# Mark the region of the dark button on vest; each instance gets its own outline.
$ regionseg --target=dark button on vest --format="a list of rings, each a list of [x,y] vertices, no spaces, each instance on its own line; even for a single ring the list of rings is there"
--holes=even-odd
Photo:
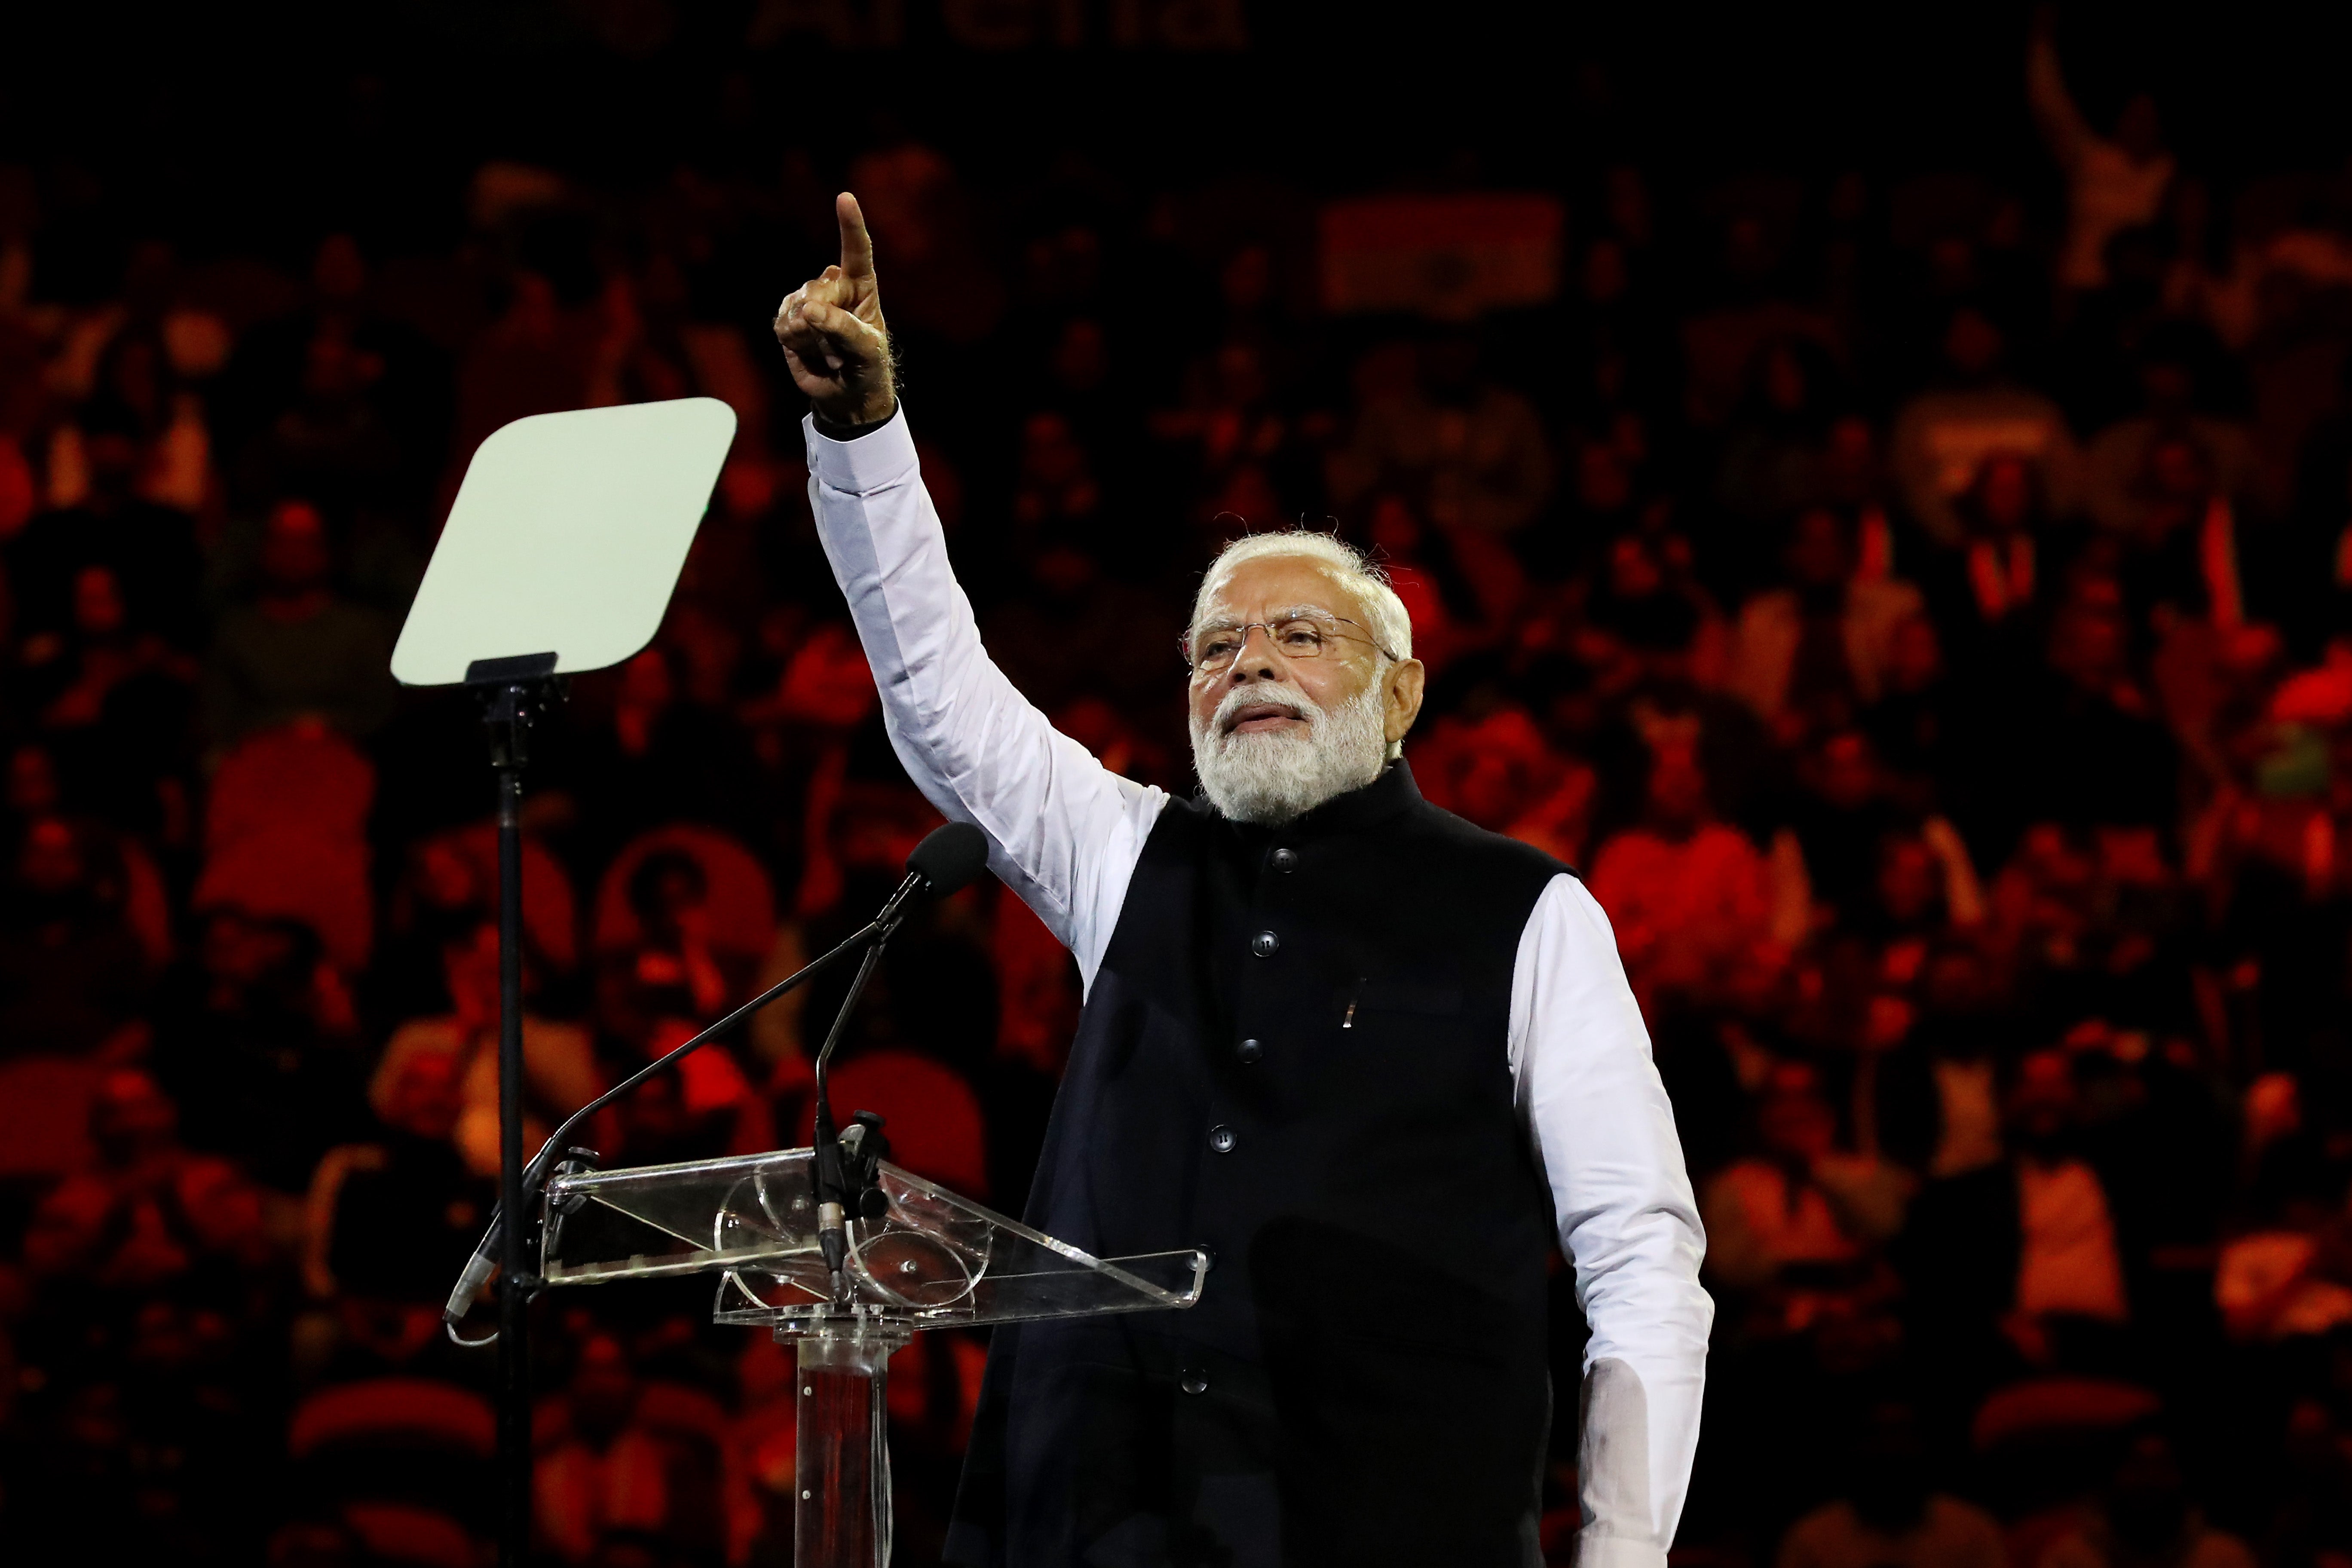
[[[1261,958],[1271,957],[1280,947],[1279,938],[1272,931],[1261,931],[1252,939],[1251,947],[1253,953]]]
[[[1299,858],[1295,849],[1286,847],[1276,849],[1271,856],[1271,866],[1276,872],[1286,873],[1294,871],[1298,865]]]
[[[1235,1051],[1236,1058],[1244,1065],[1255,1065],[1262,1059],[1265,1054],[1265,1049],[1261,1042],[1255,1038],[1245,1038],[1240,1042]]]
[[[1209,1135],[1209,1144],[1213,1151],[1221,1154],[1230,1152],[1236,1144],[1236,1135],[1231,1127],[1221,1124],[1211,1129]]]
[[[1180,1384],[1183,1393],[1189,1395],[1201,1395],[1207,1392],[1210,1384],[1205,1372],[1196,1368],[1188,1368],[1182,1373]]]

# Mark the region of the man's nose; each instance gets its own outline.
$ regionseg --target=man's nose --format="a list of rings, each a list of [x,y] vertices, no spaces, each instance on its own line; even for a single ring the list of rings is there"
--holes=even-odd
[[[1273,634],[1269,628],[1253,626],[1244,632],[1244,643],[1229,672],[1229,683],[1237,686],[1253,680],[1282,679]]]

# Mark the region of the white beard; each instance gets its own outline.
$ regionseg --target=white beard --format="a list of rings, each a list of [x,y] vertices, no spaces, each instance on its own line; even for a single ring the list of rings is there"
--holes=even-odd
[[[1329,710],[1318,706],[1296,685],[1256,683],[1230,690],[1205,725],[1196,720],[1192,726],[1193,761],[1205,795],[1220,813],[1235,821],[1270,826],[1288,821],[1338,796],[1370,784],[1380,775],[1387,759],[1381,683],[1373,679],[1356,696]],[[1310,726],[1304,734],[1292,731],[1245,732],[1228,731],[1227,721],[1240,708],[1265,703],[1286,704]]]

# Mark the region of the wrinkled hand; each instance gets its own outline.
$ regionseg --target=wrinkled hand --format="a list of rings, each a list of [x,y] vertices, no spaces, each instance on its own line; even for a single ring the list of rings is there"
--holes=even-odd
[[[824,420],[842,425],[875,424],[888,419],[896,407],[888,332],[880,310],[871,243],[856,198],[846,191],[835,198],[841,245],[841,261],[784,298],[772,325],[794,381]]]

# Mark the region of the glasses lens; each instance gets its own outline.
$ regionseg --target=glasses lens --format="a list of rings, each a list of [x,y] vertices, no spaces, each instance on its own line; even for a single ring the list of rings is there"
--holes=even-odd
[[[1290,658],[1310,658],[1318,656],[1324,649],[1328,633],[1328,628],[1315,620],[1301,617],[1285,621],[1274,627],[1271,634],[1276,644]]]
[[[1189,654],[1195,668],[1205,672],[1216,673],[1230,666],[1238,654],[1245,634],[1242,628],[1232,626],[1212,626],[1199,629],[1189,637]]]
[[[1234,663],[1253,630],[1265,629],[1272,645],[1291,660],[1318,658],[1334,637],[1339,635],[1336,621],[1328,623],[1312,617],[1296,616],[1275,624],[1223,625],[1202,627],[1190,634],[1185,640],[1186,654],[1195,670],[1211,674],[1219,673]]]

